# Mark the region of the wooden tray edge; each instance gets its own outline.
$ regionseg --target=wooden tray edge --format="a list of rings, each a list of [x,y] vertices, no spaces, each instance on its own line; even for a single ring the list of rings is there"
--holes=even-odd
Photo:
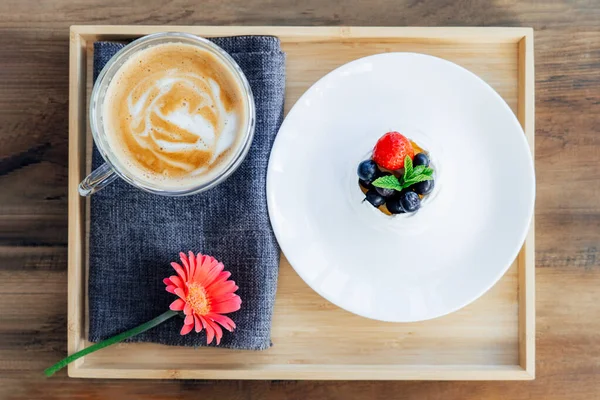
[[[400,366],[379,366],[369,365],[349,367],[345,365],[316,366],[312,365],[273,365],[269,368],[227,370],[223,369],[203,369],[199,370],[185,369],[146,369],[90,368],[83,365],[69,369],[69,376],[79,378],[94,378],[153,379],[203,379],[236,380],[259,380],[263,379],[276,380],[448,380],[528,380],[532,379],[531,375],[518,365],[491,366],[479,365],[467,365],[433,366],[420,365]]]
[[[532,217],[528,234],[523,247],[519,255],[519,264],[524,266],[519,269],[519,359],[520,365],[534,380],[535,376],[535,226],[534,217]],[[535,82],[534,59],[534,43],[533,30],[531,30],[519,41],[518,48],[518,110],[517,115],[527,138],[532,156],[535,161]]]
[[[422,39],[455,40],[468,43],[517,43],[522,39],[533,32],[532,28],[522,27],[352,27],[348,26],[332,27],[288,26],[206,26],[134,25],[71,25],[71,31],[87,40],[97,40],[109,37],[114,39],[145,35],[156,32],[173,31],[194,33],[200,31],[206,36],[257,35],[271,35],[283,38],[292,38],[296,41],[308,41],[345,38],[372,38],[401,37],[409,39]]]

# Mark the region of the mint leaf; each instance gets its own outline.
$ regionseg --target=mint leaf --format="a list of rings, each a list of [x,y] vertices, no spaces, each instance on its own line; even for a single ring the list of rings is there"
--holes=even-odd
[[[432,176],[434,172],[435,171],[431,168],[427,167],[427,169],[426,167],[422,173],[423,175]]]
[[[420,175],[424,173],[424,171],[427,167],[423,165],[420,165],[416,167],[415,166],[411,175],[412,176],[416,176]],[[410,177],[409,178],[410,180]]]
[[[404,164],[404,170],[405,168],[404,175],[404,181],[408,180],[408,179],[413,173],[413,165],[412,160],[408,155],[405,157]]]
[[[399,191],[403,189],[403,185],[401,185],[398,179],[393,175],[388,175],[378,178],[372,182],[373,186],[382,188],[391,189]]]
[[[405,188],[417,183],[429,180],[433,180],[433,177],[428,175],[423,174],[412,177],[403,183],[402,187]]]

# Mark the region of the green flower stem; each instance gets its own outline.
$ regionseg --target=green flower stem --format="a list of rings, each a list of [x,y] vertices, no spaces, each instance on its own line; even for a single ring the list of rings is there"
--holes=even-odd
[[[49,377],[72,362],[88,354],[124,340],[146,331],[160,324],[178,314],[178,312],[176,311],[169,310],[155,318],[136,327],[90,346],[67,357],[45,370],[44,374]]]

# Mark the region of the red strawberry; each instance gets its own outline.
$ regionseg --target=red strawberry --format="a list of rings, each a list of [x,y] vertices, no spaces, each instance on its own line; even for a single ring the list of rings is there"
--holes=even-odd
[[[404,167],[405,156],[409,156],[412,160],[414,156],[414,150],[410,141],[404,136],[398,132],[393,131],[387,133],[380,138],[376,144],[373,153],[373,161],[381,167],[390,170],[396,170]]]

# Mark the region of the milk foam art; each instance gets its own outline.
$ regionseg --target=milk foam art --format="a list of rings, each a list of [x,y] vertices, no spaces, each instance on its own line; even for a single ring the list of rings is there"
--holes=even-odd
[[[199,180],[210,179],[222,165],[229,161],[241,135],[240,128],[245,121],[236,86],[222,65],[214,65],[217,61],[211,58],[207,62],[195,58],[212,57],[191,46],[179,44],[164,44],[140,52],[120,68],[125,72],[116,76],[109,86],[103,107],[112,148],[119,148],[117,154],[123,163],[140,178],[174,187],[197,184]]]

